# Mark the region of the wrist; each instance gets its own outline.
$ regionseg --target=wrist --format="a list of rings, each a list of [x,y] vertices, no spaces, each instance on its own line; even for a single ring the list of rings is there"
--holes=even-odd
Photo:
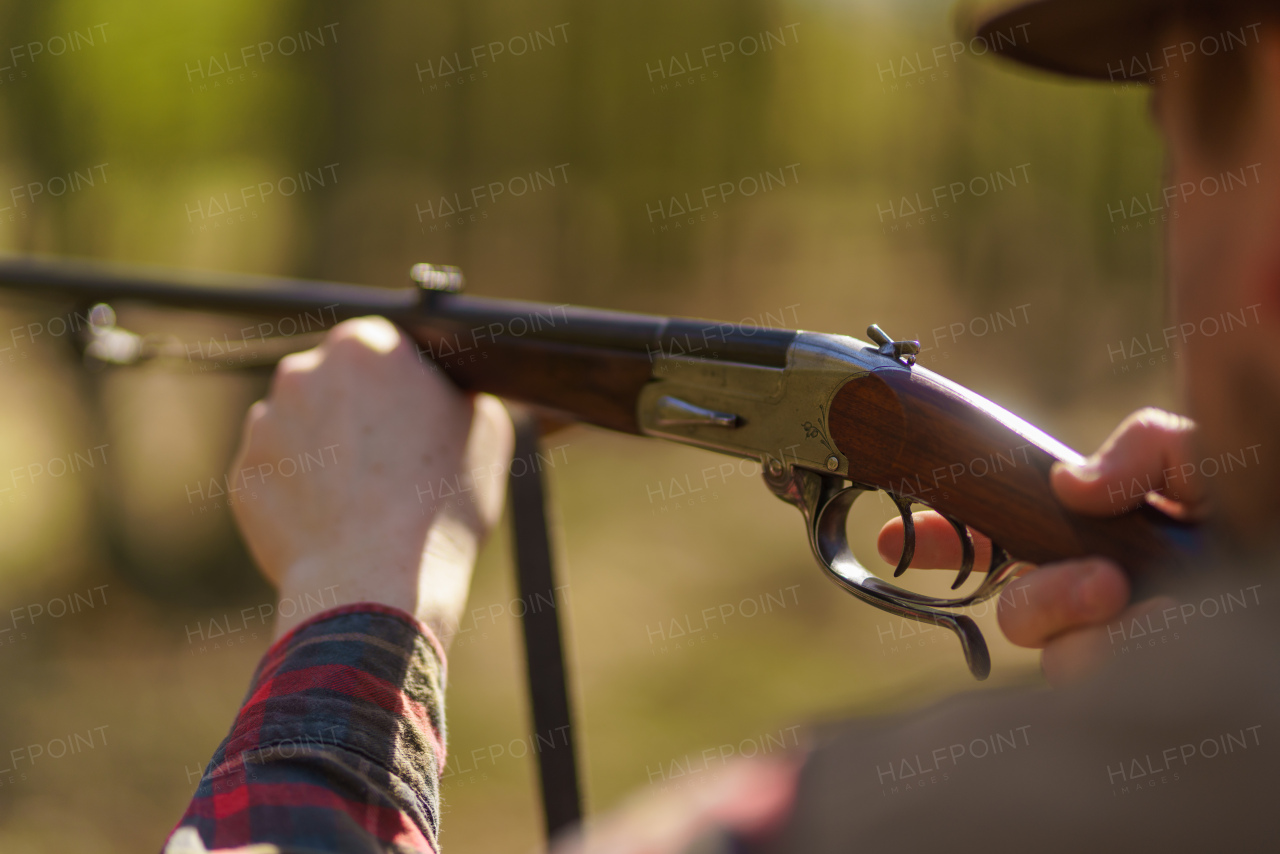
[[[279,575],[277,616],[275,640],[325,608],[368,602],[402,610],[429,626],[445,648],[457,630],[465,607],[478,544],[478,537],[461,521],[440,518],[434,521],[420,550],[388,548],[386,542],[374,542],[349,550],[329,550],[300,557]]]

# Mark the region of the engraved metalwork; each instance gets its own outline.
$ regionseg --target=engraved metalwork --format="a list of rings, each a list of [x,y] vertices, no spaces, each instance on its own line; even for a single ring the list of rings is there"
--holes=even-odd
[[[849,462],[836,448],[827,427],[825,414],[832,396],[848,381],[876,369],[905,370],[901,363],[880,353],[866,342],[844,336],[799,332],[790,348],[785,369],[660,353],[654,356],[653,380],[641,393],[637,407],[638,421],[645,434],[764,462],[767,457],[820,471],[847,475]],[[663,398],[674,398],[702,410],[737,414],[736,427],[731,431],[712,423],[663,423]],[[837,459],[836,469],[827,467],[831,456]]]

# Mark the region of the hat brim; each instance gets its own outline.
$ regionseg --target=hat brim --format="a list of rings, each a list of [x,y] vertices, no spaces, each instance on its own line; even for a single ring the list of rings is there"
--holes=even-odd
[[[1121,82],[1145,82],[1146,75],[1132,74],[1133,67],[1143,67],[1143,61],[1133,62],[1150,50],[1173,5],[1166,0],[1140,0],[1122,3],[1117,0],[1035,0],[1004,11],[986,15],[963,27],[971,36],[982,37],[992,52],[1027,65],[1076,77]]]

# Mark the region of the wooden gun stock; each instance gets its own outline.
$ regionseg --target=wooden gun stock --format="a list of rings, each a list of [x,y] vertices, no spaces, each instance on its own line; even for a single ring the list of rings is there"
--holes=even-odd
[[[1015,558],[1038,563],[1092,555],[1108,556],[1139,579],[1158,567],[1172,564],[1195,549],[1195,529],[1148,504],[1128,512],[1101,518],[1080,515],[1064,508],[1053,494],[1048,478],[1055,460],[1079,461],[1078,455],[1027,422],[970,391],[918,367],[910,370],[878,369],[845,383],[832,400],[828,422],[835,444],[850,460],[849,477],[854,481],[920,501],[990,537]]]

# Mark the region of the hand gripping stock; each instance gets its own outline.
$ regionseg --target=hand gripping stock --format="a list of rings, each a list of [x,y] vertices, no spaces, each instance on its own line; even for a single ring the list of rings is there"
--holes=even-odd
[[[830,578],[857,598],[896,615],[946,627],[958,636],[971,671],[980,680],[990,673],[990,657],[982,635],[970,616],[952,612],[994,597],[1021,568],[1034,564],[1097,554],[1115,560],[1140,583],[1154,568],[1176,563],[1196,548],[1196,532],[1149,505],[1108,518],[1083,517],[1062,507],[1050,489],[1049,473],[1054,461],[1082,462],[1080,455],[1032,425],[977,394],[915,364],[918,342],[894,341],[874,325],[867,331],[877,346],[841,336],[799,332],[790,348],[785,369],[662,358],[655,367],[654,380],[641,394],[640,419],[644,433],[761,460],[767,487],[803,513],[811,550]],[[974,567],[973,529],[989,537],[993,544],[991,563],[982,582],[970,594],[944,599],[915,593],[880,578],[861,565],[850,550],[845,529],[848,513],[859,495],[875,490],[887,492],[904,521],[904,548],[893,576],[904,573],[915,552],[911,504],[923,504],[942,514],[955,529],[962,545],[962,564],[952,590],[964,584]]]
[[[973,675],[984,679],[990,667],[986,646],[971,620],[937,610],[962,608],[995,595],[1024,565],[1099,554],[1117,561],[1137,582],[1145,582],[1154,568],[1175,566],[1196,549],[1196,531],[1146,503],[1135,510],[1104,518],[1085,517],[1067,510],[1055,498],[1048,479],[1054,461],[1082,462],[1080,455],[1027,422],[964,387],[911,364],[914,359],[895,359],[901,365],[878,368],[847,381],[829,401],[828,424],[834,445],[849,458],[848,478],[856,485],[832,492],[834,486],[806,487],[815,499],[807,511],[811,542],[820,561],[837,582],[865,600],[898,614],[946,626],[958,635]],[[964,583],[974,565],[970,527],[991,537],[993,549],[988,575],[972,594],[953,599],[926,598],[882,581],[857,564],[844,539],[844,519],[854,498],[867,489],[885,489],[899,508],[905,524],[904,550],[894,575],[902,574],[912,558],[914,535],[909,507],[914,500],[939,512],[953,525],[963,545],[963,563],[953,589]],[[792,479],[803,482],[813,475],[793,473]],[[790,502],[793,492],[785,486],[780,495]]]

